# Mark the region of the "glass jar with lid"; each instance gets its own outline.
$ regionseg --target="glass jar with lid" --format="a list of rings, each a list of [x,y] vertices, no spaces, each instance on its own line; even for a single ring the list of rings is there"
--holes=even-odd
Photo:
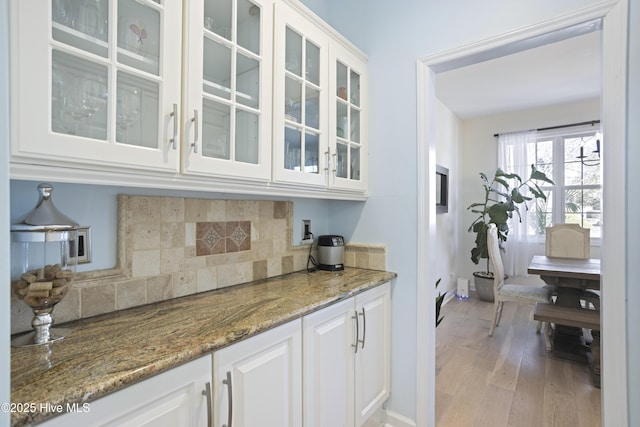
[[[43,183],[38,186],[40,197],[38,204],[22,223],[13,225],[11,229],[12,253],[12,265],[11,280],[13,293],[34,311],[32,323],[34,331],[18,337],[11,342],[14,346],[37,345],[48,343],[63,338],[68,331],[64,330],[50,329],[53,322],[52,314],[54,306],[64,298],[72,285],[76,271],[77,255],[77,240],[78,224],[56,208],[51,199],[53,188],[50,184]]]

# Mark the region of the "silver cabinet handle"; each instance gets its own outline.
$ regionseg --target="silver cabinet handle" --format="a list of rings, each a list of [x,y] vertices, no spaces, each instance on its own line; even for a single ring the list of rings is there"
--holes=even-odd
[[[332,156],[333,158],[333,171],[334,179],[337,175],[337,152],[335,154],[334,152]]]
[[[171,144],[172,142],[172,147],[175,151],[177,149],[178,135],[178,108],[176,103],[174,103],[173,106],[173,110],[170,114],[170,117],[173,117],[173,136],[170,140]]]
[[[232,427],[233,405],[232,381],[231,376],[231,372],[227,371],[225,380],[223,380],[223,384],[227,385],[228,391],[228,423],[223,425],[222,427]]]
[[[356,328],[355,343],[351,346],[355,348],[354,354],[356,354],[358,350],[359,335],[359,326],[358,313],[359,312],[355,311],[355,315],[351,317],[354,319],[356,324]]]
[[[202,391],[202,394],[206,396],[207,406],[207,424],[209,427],[213,427],[212,408],[211,386],[211,382],[207,382],[205,386],[205,390]]]
[[[191,120],[194,124],[194,141],[191,145],[193,148],[194,153],[198,153],[199,133],[199,127],[198,110],[194,110],[194,116]]]
[[[360,314],[362,316],[363,320],[363,331],[362,340],[357,341],[361,343],[361,349],[364,349],[366,336],[366,318],[365,309],[363,306],[362,311]]]
[[[327,175],[329,174],[330,166],[330,149],[329,147],[325,153],[324,153],[326,156],[326,167],[323,169],[326,171]]]

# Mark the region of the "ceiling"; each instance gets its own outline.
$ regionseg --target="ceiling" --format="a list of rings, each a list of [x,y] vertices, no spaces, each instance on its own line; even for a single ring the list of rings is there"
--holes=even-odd
[[[436,74],[436,97],[460,119],[465,120],[509,112],[596,98],[600,96],[601,88],[601,31],[596,31],[519,52]]]

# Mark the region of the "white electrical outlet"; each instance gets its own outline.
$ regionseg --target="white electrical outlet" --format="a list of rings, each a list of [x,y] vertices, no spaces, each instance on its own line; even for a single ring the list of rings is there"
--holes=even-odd
[[[312,244],[314,239],[313,240],[313,235],[311,232],[311,221],[309,220],[302,220],[301,240],[301,244]]]

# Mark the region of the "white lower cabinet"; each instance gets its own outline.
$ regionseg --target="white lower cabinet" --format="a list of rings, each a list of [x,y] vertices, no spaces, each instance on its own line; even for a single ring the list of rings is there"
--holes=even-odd
[[[362,426],[366,421],[384,402],[389,397],[390,377],[390,283],[383,285],[304,317],[303,322],[303,363],[304,367],[303,382],[304,427],[346,426]]]
[[[179,427],[196,426],[235,427],[361,427],[389,396],[390,374],[390,282],[356,296],[214,352],[213,359],[208,355],[135,384],[83,406],[79,405],[76,412],[58,416],[41,424],[46,427],[127,426]]]
[[[213,357],[214,384],[213,388],[215,427],[298,427],[302,425],[302,351],[301,320],[298,319],[214,352]]]
[[[211,415],[210,395],[211,379],[211,356],[207,355],[196,360],[147,379],[90,403],[73,407],[77,411],[58,416],[41,424],[46,427],[133,426],[171,427],[208,426]],[[65,406],[64,410],[71,409]]]

